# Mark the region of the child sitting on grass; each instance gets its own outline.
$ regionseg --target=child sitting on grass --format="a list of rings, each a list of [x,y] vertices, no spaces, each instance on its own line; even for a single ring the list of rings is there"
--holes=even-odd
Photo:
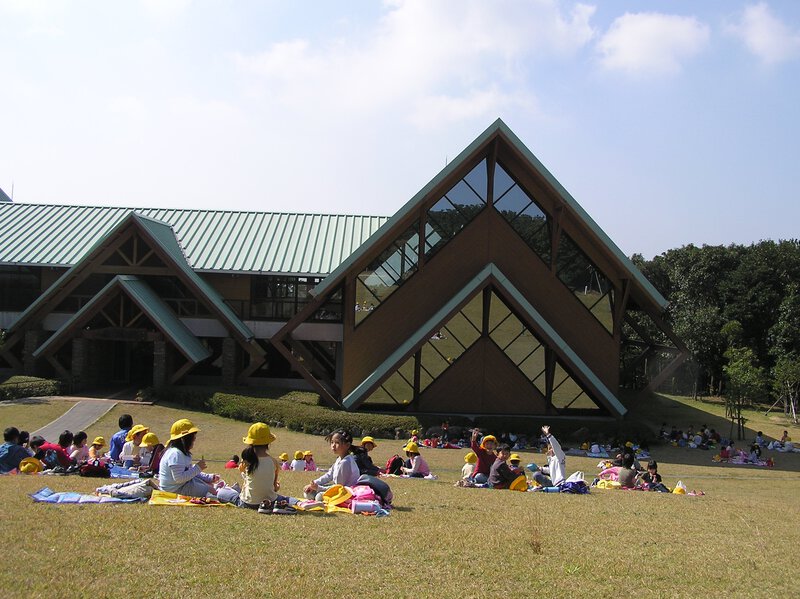
[[[234,454],[228,462],[226,462],[225,467],[227,469],[238,469],[239,467],[240,460],[239,456]]]
[[[524,468],[520,465],[521,461],[521,455],[514,453],[512,453],[509,458],[508,461],[510,469],[518,476],[524,473]]]
[[[280,468],[278,461],[269,454],[269,445],[277,439],[271,432],[268,425],[261,423],[255,423],[249,428],[247,436],[243,438],[243,443],[248,446],[242,451],[242,461],[239,467],[244,481],[240,492],[233,502],[237,506],[250,509],[257,509],[262,513],[270,513],[274,510],[279,488],[278,475]]]
[[[312,471],[312,472],[317,470],[315,462],[313,458],[313,453],[309,450],[303,452],[303,458],[305,463],[304,470],[307,471]]]
[[[140,472],[157,472],[160,465],[160,461],[164,451],[164,447],[160,442],[157,436],[153,432],[149,432],[143,436],[140,447],[140,463],[139,468]]]
[[[125,439],[126,441],[119,456],[124,468],[138,467],[141,462],[140,451],[141,442],[145,434],[149,432],[149,427],[139,424],[137,424],[130,429]]]
[[[477,456],[472,450],[464,456],[464,460],[465,464],[462,468],[461,476],[462,480],[472,480],[476,462],[477,462]]]
[[[68,450],[70,459],[73,463],[78,464],[85,462],[89,456],[89,450],[86,444],[88,436],[84,431],[80,431],[73,436],[73,441]]]
[[[488,483],[492,488],[499,489],[508,489],[513,482],[518,478],[519,474],[512,471],[507,462],[510,455],[510,445],[503,443],[495,448],[496,459],[491,467]]]
[[[372,436],[366,436],[362,439],[360,447],[354,448],[353,453],[360,473],[372,476],[379,476],[381,470],[373,462],[369,454],[377,445]]]
[[[423,478],[431,473],[427,463],[420,454],[418,444],[410,442],[403,448],[410,462],[410,467],[405,466],[401,468],[402,472],[410,477]]]
[[[291,470],[288,453],[284,452],[279,455],[280,465],[280,469],[286,471]]]
[[[496,458],[494,451],[497,444],[496,436],[490,435],[484,436],[479,445],[477,440],[481,432],[477,429],[473,429],[470,446],[477,457],[477,461],[473,475],[474,482],[479,484],[486,483],[488,479],[492,465]]]
[[[223,493],[219,493],[224,489],[217,489],[217,483],[221,481],[218,475],[205,473],[206,463],[202,458],[193,465],[191,450],[194,446],[197,433],[201,431],[189,419],[181,419],[172,424],[167,448],[163,455],[159,466],[158,477],[160,489],[169,492],[191,497],[219,496],[220,501],[225,501],[227,496]]]
[[[89,460],[97,460],[103,457],[102,453],[102,449],[105,445],[105,440],[103,436],[98,436],[93,439],[91,446],[89,448]]]
[[[305,461],[303,458],[303,452],[299,450],[294,452],[294,458],[289,466],[291,470],[296,472],[305,471]]]
[[[542,427],[542,432],[548,444],[547,457],[547,466],[542,467],[533,473],[533,477],[536,482],[543,487],[558,486],[565,480],[565,470],[566,456],[558,441],[554,436],[550,434],[550,427],[547,425]]]
[[[336,455],[336,459],[330,469],[321,476],[313,481],[304,488],[305,498],[310,499],[321,501],[325,490],[334,485],[352,486],[356,484],[360,475],[357,465],[351,451],[353,439],[351,434],[343,429],[339,429],[326,436],[326,441],[330,444],[331,452]]]

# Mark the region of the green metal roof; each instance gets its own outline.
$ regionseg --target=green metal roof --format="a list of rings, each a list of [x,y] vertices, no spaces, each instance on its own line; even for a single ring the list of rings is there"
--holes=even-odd
[[[81,272],[83,262],[102,250],[106,246],[113,241],[118,232],[132,224],[141,228],[145,234],[161,247],[172,260],[174,266],[182,271],[195,286],[200,294],[206,297],[217,309],[227,324],[248,341],[255,337],[252,332],[235,314],[216,291],[198,274],[190,268],[170,226],[164,223],[130,211],[126,217],[118,222],[92,245],[90,249],[82,255],[78,263],[72,266],[41,295],[23,311],[18,320],[10,327],[11,332],[19,329],[28,320],[60,289]]]
[[[526,159],[535,170],[548,182],[562,199],[610,251],[626,272],[640,285],[643,290],[663,311],[669,303],[585,211],[578,203],[500,118],[498,119],[479,136],[402,207],[363,244],[344,261],[311,292],[315,295],[320,295],[337,283],[354,262],[367,253],[373,251],[373,246],[381,242],[384,233],[393,227],[395,223],[417,208],[430,192],[455,171],[477,150],[501,132],[508,140]]]
[[[60,266],[70,266],[78,262],[94,244],[133,211],[143,216],[159,220],[171,226],[191,268],[201,272],[254,272],[270,274],[325,276],[375,232],[389,218],[377,216],[333,215],[206,210],[99,207],[27,204],[3,202],[0,207],[0,264]]]
[[[524,297],[495,264],[488,264],[468,283],[445,304],[423,325],[400,346],[363,381],[344,398],[341,404],[348,409],[356,409],[386,376],[408,359],[418,344],[427,338],[445,322],[450,313],[485,285],[488,278],[493,277],[497,284],[520,304],[526,316],[540,327],[547,343],[558,350],[561,354],[596,391],[598,400],[613,413],[623,416],[627,410],[616,397],[546,320]]]
[[[61,339],[68,330],[88,316],[112,293],[118,289],[122,289],[160,330],[179,350],[190,361],[195,364],[211,356],[211,351],[203,345],[177,317],[161,298],[143,281],[132,275],[119,275],[114,278],[88,302],[32,353],[37,358],[43,355]]]

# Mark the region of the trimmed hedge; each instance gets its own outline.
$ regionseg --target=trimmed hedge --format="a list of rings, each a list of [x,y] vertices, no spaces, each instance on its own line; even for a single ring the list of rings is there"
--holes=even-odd
[[[61,390],[61,386],[58,380],[45,379],[36,377],[24,376],[12,376],[7,380],[0,384],[0,401],[10,400],[28,397],[34,397],[60,395]]]
[[[297,391],[247,389],[247,395],[199,387],[168,387],[156,390],[148,389],[141,393],[142,398],[173,402],[195,409],[209,412],[221,416],[246,422],[264,422],[271,425],[309,434],[325,434],[338,428],[346,428],[355,436],[371,435],[383,438],[407,437],[409,430],[422,428],[420,422],[415,417],[342,411],[319,405],[319,397],[313,393]]]

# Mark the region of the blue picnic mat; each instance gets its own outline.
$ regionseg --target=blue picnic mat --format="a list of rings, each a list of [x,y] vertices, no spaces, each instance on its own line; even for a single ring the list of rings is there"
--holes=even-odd
[[[41,502],[57,504],[108,503],[128,503],[146,501],[146,499],[126,499],[73,492],[56,492],[46,486],[38,491],[29,495],[35,502]]]

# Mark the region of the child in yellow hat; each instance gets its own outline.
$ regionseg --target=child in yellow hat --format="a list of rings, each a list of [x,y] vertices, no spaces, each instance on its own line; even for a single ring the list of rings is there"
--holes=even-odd
[[[281,470],[285,470],[286,471],[291,469],[288,453],[284,452],[279,455],[280,465]]]
[[[227,487],[217,488],[220,481],[219,475],[206,473],[207,464],[203,458],[193,464],[191,451],[195,445],[197,433],[201,431],[189,419],[181,419],[172,424],[170,431],[170,438],[166,448],[161,457],[158,473],[159,486],[161,490],[191,497],[199,497],[216,496],[222,501],[229,500],[237,495],[235,491],[231,494],[227,494],[223,489],[231,489]]]
[[[277,438],[271,432],[268,425],[264,423],[255,423],[249,428],[247,436],[242,439],[247,446],[242,452],[242,462],[240,466],[243,480],[242,488],[235,503],[240,507],[258,509],[259,513],[291,513],[295,511],[286,504],[278,508],[276,502],[279,498],[278,492],[280,485],[278,478],[280,467],[278,460],[269,455],[269,445]],[[282,503],[286,503],[287,498],[282,498]]]
[[[419,448],[417,444],[410,441],[403,449],[410,461],[410,467],[403,466],[400,470],[409,477],[422,478],[431,474],[428,464],[420,454]]]
[[[369,436],[363,437],[360,446],[353,447],[353,454],[359,469],[360,474],[364,475],[377,476],[381,473],[380,468],[375,465],[369,454],[377,445],[373,437]]]
[[[496,458],[494,451],[498,441],[494,435],[485,435],[479,443],[480,433],[479,429],[473,429],[471,440],[470,447],[477,457],[477,460],[473,476],[475,482],[480,484],[488,482],[491,467]]]
[[[145,434],[149,432],[150,428],[140,424],[135,424],[128,432],[125,438],[125,442],[119,457],[125,468],[137,467],[141,464],[140,451],[141,442]]]
[[[156,435],[152,432],[148,432],[143,437],[140,446],[140,460],[139,471],[146,471],[158,466],[153,462],[157,459],[160,459],[160,455],[163,450],[163,446]]]
[[[305,462],[304,458],[303,451],[299,450],[294,452],[294,458],[289,466],[291,470],[296,472],[305,471]]]
[[[313,453],[309,450],[303,452],[303,458],[305,463],[304,467],[305,471],[316,471],[317,469],[313,456]]]
[[[98,436],[93,439],[91,446],[89,448],[89,460],[96,460],[102,458],[102,449],[105,445],[105,440],[103,436]]]
[[[473,474],[477,460],[477,455],[473,451],[469,451],[464,457],[465,464],[462,468],[462,480],[472,480]]]

